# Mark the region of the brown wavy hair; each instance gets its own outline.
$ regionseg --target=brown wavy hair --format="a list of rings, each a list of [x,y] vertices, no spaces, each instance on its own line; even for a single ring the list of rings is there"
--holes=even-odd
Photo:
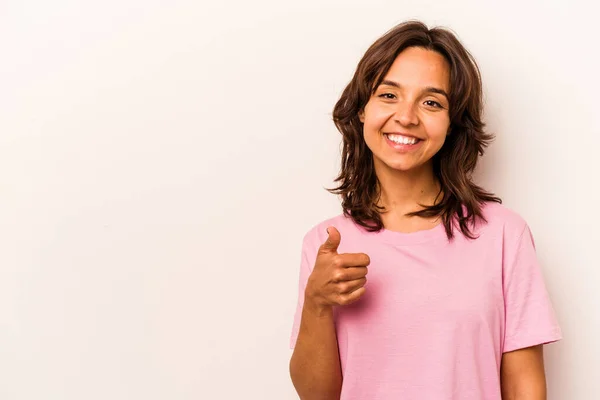
[[[474,224],[477,218],[485,219],[482,213],[482,204],[487,201],[502,203],[502,200],[473,183],[472,174],[479,158],[495,136],[484,131],[485,125],[482,121],[483,103],[481,76],[475,59],[451,31],[442,27],[430,29],[421,21],[412,20],[401,23],[387,32],[369,47],[360,61],[353,77],[335,105],[332,116],[336,126],[343,136],[341,170],[334,182],[339,182],[338,186],[326,191],[341,196],[343,213],[371,232],[384,229],[380,213],[386,212],[384,207],[377,205],[381,194],[380,184],[375,172],[372,153],[364,141],[362,124],[359,115],[381,82],[399,53],[409,47],[418,47],[435,51],[445,57],[450,67],[450,129],[444,145],[433,157],[434,176],[440,181],[441,189],[432,206],[421,205],[424,209],[406,214],[407,216],[442,217],[448,239],[453,239],[453,219],[458,222],[461,232],[467,237],[475,239],[468,224]]]

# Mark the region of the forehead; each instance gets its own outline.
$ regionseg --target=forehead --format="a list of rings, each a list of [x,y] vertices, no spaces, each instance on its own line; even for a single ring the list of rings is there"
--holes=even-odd
[[[419,87],[432,86],[439,87],[447,91],[450,89],[450,68],[448,63],[444,57],[438,52],[418,47],[409,47],[401,52],[396,58],[384,78],[385,79],[395,81],[405,86],[411,87]]]

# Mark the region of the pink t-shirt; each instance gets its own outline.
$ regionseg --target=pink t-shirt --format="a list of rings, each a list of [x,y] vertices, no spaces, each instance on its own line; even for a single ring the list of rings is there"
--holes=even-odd
[[[486,203],[483,210],[488,223],[480,222],[473,229],[480,236],[475,240],[469,240],[456,228],[454,241],[448,241],[443,225],[427,230],[410,233],[403,233],[387,230],[370,233],[342,214],[317,224],[304,236],[301,259],[298,303],[289,346],[294,347],[298,335],[306,283],[314,265],[318,248],[327,238],[326,227],[335,226],[342,235],[338,253],[365,252],[370,258],[365,295],[354,304],[333,308],[343,379],[341,400],[501,400],[500,367],[502,354],[513,350],[556,341],[562,337],[536,256],[534,241],[527,223],[516,213],[497,203]]]

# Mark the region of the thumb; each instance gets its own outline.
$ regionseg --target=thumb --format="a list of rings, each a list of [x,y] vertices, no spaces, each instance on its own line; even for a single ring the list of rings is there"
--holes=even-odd
[[[341,240],[341,236],[338,230],[335,227],[331,226],[327,228],[328,236],[327,240],[323,244],[320,250],[331,253],[336,253]]]

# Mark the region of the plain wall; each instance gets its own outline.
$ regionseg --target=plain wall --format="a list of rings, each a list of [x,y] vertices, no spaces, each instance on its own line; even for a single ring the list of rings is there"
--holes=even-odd
[[[331,121],[331,110],[365,50],[373,41],[402,20],[414,18],[453,29],[479,62],[485,87],[487,129],[498,136],[482,160],[475,178],[526,219],[533,231],[546,282],[563,330],[565,340],[545,347],[550,400],[590,400],[600,398],[600,289],[598,186],[600,134],[598,22],[591,3],[580,1],[295,1],[209,2],[165,0],[54,1],[0,1],[0,398],[4,400],[237,399],[297,399],[288,374],[289,338],[296,301],[301,238],[314,224],[341,212],[338,198],[326,192],[339,168],[340,136]]]

